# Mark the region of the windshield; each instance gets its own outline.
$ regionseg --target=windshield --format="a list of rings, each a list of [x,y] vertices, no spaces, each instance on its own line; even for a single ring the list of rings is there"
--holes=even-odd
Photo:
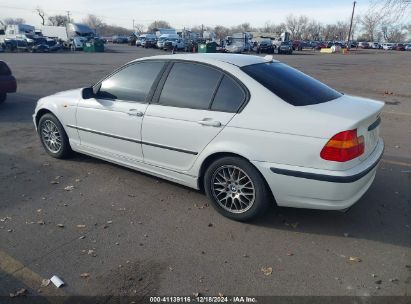
[[[276,62],[271,63],[264,63],[245,66],[240,68],[246,73],[261,84],[286,102],[295,106],[303,106],[316,104],[326,102],[340,97],[343,95],[317,80],[301,72],[282,63]]]

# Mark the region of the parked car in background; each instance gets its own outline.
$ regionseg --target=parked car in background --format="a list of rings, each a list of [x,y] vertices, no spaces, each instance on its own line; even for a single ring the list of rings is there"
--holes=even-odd
[[[381,43],[375,42],[370,42],[369,44],[372,49],[379,49],[383,47],[379,44]]]
[[[272,42],[271,40],[261,40],[257,45],[256,53],[262,53],[273,54],[274,52],[275,47]]]
[[[0,103],[2,103],[6,100],[7,96],[8,93],[12,93],[16,92],[17,88],[17,83],[15,78],[12,74],[11,70],[7,64],[3,61],[0,61]]]
[[[123,44],[128,43],[128,37],[126,36],[116,35],[112,37],[112,43],[117,44]]]
[[[396,45],[392,48],[395,50],[400,51],[405,51],[405,45],[401,43],[397,43],[399,44],[394,44]]]
[[[163,49],[166,50],[173,50],[171,49],[178,50],[184,50],[186,47],[186,45],[183,39],[181,38],[170,38],[166,40],[163,46]]]
[[[168,33],[167,34],[163,34],[158,37],[156,44],[157,48],[162,49],[163,49],[164,45],[167,40],[174,39],[178,39],[180,38],[177,34],[171,33],[172,34]]]
[[[323,48],[327,48],[327,44],[323,42],[318,42],[315,46],[314,48],[317,50],[321,50]]]
[[[104,42],[105,43],[112,43],[113,41],[113,37],[101,37],[101,38]]]
[[[382,46],[383,49],[386,50],[393,50],[394,46],[395,46],[394,43],[383,43]]]
[[[33,53],[48,53],[50,51],[50,47],[46,44],[38,44],[31,46],[29,50]]]
[[[406,44],[405,47],[406,52],[407,51],[411,51],[411,44]]]
[[[72,150],[90,155],[197,189],[203,189],[217,210],[226,217],[241,221],[251,220],[265,213],[270,205],[329,210],[345,210],[361,198],[373,182],[385,146],[379,132],[383,102],[343,94],[285,64],[273,60],[271,54],[265,57],[245,55],[219,54],[195,54],[191,55],[172,55],[143,58],[130,62],[91,87],[66,91],[42,98],[37,103],[33,118],[41,143],[48,154],[56,158],[67,158]]]
[[[140,46],[147,48],[156,48],[157,44],[157,39],[153,37],[147,37],[143,42],[142,40],[142,45]]]
[[[358,45],[359,48],[366,49],[370,48],[370,44],[367,42],[359,42]]]
[[[237,41],[233,41],[230,45],[226,45],[225,50],[230,53],[235,53],[239,54],[245,51],[246,51],[247,46],[246,45],[243,41],[239,40],[235,40]]]
[[[129,36],[128,39],[128,44],[131,45],[136,45],[137,36],[134,34],[133,34]]]
[[[291,42],[287,41],[283,41],[285,42],[281,42],[281,43],[277,49],[277,53],[280,54],[287,54],[291,55],[293,51]]]
[[[157,36],[155,34],[151,34],[150,33],[146,34],[141,34],[136,41],[136,46],[140,46],[144,47],[146,39],[150,39],[151,41],[153,40],[157,41]]]

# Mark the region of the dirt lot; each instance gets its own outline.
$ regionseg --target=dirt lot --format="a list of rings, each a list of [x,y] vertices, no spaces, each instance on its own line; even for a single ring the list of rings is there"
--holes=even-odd
[[[205,196],[193,190],[79,154],[67,161],[51,159],[44,152],[34,130],[31,118],[37,98],[66,89],[88,86],[115,68],[132,59],[164,52],[117,45],[104,54],[73,53],[65,54],[0,54],[0,59],[9,63],[18,81],[18,93],[11,96],[0,108],[0,296],[26,287],[30,294],[58,295],[191,295],[197,292],[208,295],[373,295],[411,295],[411,52],[362,51],[349,55],[329,55],[309,52],[274,56],[343,92],[386,101],[381,132],[386,144],[386,151],[373,185],[363,198],[347,213],[330,212],[285,208],[270,211],[264,218],[251,224],[237,223],[222,217],[209,206]],[[58,290],[51,286],[41,287],[41,279],[57,275],[66,282],[66,286]],[[261,269],[272,267],[272,275],[265,275]],[[349,261],[349,257],[359,257],[361,262]],[[73,191],[64,191],[65,186],[75,186]],[[80,277],[87,272],[89,277]]]

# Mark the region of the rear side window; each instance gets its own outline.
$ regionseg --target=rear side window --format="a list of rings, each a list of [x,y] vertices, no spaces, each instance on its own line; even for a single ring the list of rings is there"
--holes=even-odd
[[[231,112],[237,112],[245,100],[246,96],[243,89],[233,80],[229,77],[225,76],[224,77],[220,85],[213,101],[211,109],[216,111]]]
[[[98,95],[99,98],[108,99],[115,99],[136,102],[144,102],[148,95],[153,84],[164,65],[164,62],[156,62],[143,62],[130,65],[122,69],[102,82]]]
[[[343,95],[319,81],[299,71],[284,64],[275,62],[273,63],[264,63],[246,66],[242,67],[242,70],[250,76],[286,102],[295,106],[304,106],[322,103],[339,98]]]
[[[190,63],[175,63],[172,68],[163,87],[159,100],[160,104],[169,106],[199,109],[208,109],[212,100],[216,88],[219,82],[221,76],[221,72],[209,67],[202,65]]]

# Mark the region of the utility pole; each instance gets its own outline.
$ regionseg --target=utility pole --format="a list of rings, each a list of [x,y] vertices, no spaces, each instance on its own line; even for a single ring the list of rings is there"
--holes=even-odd
[[[67,11],[68,24],[69,23],[71,22],[70,17],[70,11]]]
[[[135,20],[133,18],[133,28],[132,26],[133,29],[133,33],[135,30]]]
[[[351,19],[349,31],[348,35],[347,48],[348,49],[350,49],[351,45],[350,41],[352,29],[354,14],[355,9],[356,1],[354,1],[353,4],[352,14]]]

